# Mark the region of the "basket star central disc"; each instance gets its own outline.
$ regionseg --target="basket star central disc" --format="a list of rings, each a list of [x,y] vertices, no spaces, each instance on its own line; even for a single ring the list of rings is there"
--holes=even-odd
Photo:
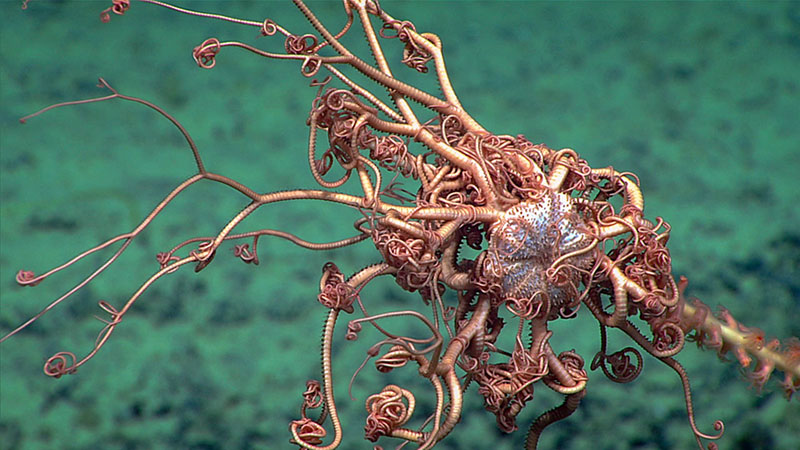
[[[585,223],[575,210],[569,195],[548,190],[540,199],[522,202],[508,209],[492,230],[489,248],[489,263],[494,272],[501,274],[504,293],[509,298],[532,298],[537,295],[547,295],[552,309],[557,310],[571,302],[577,293],[580,273],[574,270],[564,271],[569,275],[559,280],[558,285],[548,279],[547,271],[559,257],[587,247],[592,241]],[[592,251],[568,258],[568,263],[576,268],[583,269],[590,267],[594,259]]]

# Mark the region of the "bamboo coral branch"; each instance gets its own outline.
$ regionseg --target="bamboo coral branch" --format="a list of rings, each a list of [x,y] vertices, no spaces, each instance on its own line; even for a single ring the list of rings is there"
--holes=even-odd
[[[764,338],[764,334],[761,330],[744,327],[723,309],[718,318],[709,313],[709,307],[696,299],[693,304],[687,302],[682,305],[682,315],[689,328],[697,332],[695,339],[700,346],[716,350],[721,358],[728,352],[733,352],[743,369],[749,369],[754,358],[756,365],[748,377],[759,390],[770,377],[772,371],[776,369],[784,372],[785,376],[782,385],[788,399],[800,388],[800,343],[796,338],[790,339],[783,345],[776,339],[768,341]]]

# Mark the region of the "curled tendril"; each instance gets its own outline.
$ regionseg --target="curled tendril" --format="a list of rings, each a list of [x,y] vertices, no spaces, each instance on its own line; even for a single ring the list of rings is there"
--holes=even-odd
[[[330,89],[324,94],[322,99],[325,105],[328,108],[334,111],[338,111],[344,108],[345,104],[345,96],[352,100],[352,93],[341,89]]]
[[[640,352],[633,347],[627,347],[608,356],[602,352],[598,352],[595,356],[591,364],[590,368],[595,371],[599,366],[609,380],[619,383],[629,383],[638,377],[642,370],[643,366],[643,360]],[[606,363],[610,365],[612,371],[607,370]],[[631,355],[635,356],[636,362],[632,362]]]
[[[312,77],[316,75],[319,71],[322,65],[322,62],[319,56],[314,55],[310,55],[303,59],[303,62],[301,66],[301,74],[306,77]]]
[[[43,370],[46,375],[55,378],[59,378],[66,374],[74,374],[77,370],[77,359],[74,353],[62,351],[52,356],[45,362]]]
[[[354,341],[358,339],[358,334],[362,329],[362,325],[358,322],[354,322],[350,321],[347,326],[347,331],[345,335],[345,339],[350,341]]]
[[[414,25],[408,21],[390,20],[385,23],[379,32],[381,37],[389,39],[396,38],[405,44],[403,52],[403,59],[400,61],[407,66],[416,70],[421,73],[427,73],[428,69],[426,64],[433,59],[432,55],[418,45],[410,36],[410,31],[415,31]],[[424,34],[423,37],[431,37]]]
[[[584,361],[577,353],[570,351],[565,351],[558,355],[558,360],[560,361],[570,378],[575,384],[571,386],[565,385],[551,372],[550,375],[544,378],[545,384],[551,389],[562,394],[572,394],[584,390],[588,377],[583,368]]]
[[[673,323],[666,322],[654,330],[653,346],[657,352],[656,356],[661,357],[667,357],[675,355],[683,348],[685,341],[685,336],[680,327]]]
[[[215,58],[221,48],[221,44],[217,38],[209,38],[200,45],[194,48],[193,53],[193,57],[199,67],[206,69],[210,69],[214,67],[216,62]]]
[[[170,252],[160,252],[156,254],[156,259],[159,264],[161,269],[165,268],[167,266],[172,262],[180,260],[181,259]]]
[[[433,59],[433,56],[414,45],[408,43],[404,49],[402,63],[420,73],[427,73],[428,71],[427,63]]]
[[[104,311],[110,315],[112,322],[117,320],[119,316],[119,311],[111,304],[104,300],[98,301],[98,306]]]
[[[15,279],[17,283],[23,286],[28,286],[32,287],[36,285],[43,280],[36,280],[37,276],[31,271],[21,270],[17,272]]]
[[[384,23],[379,33],[381,37],[389,39],[398,38],[402,41],[408,40],[408,35],[407,28],[415,32],[415,26],[409,21],[390,20]]]
[[[260,31],[262,36],[273,36],[278,30],[277,24],[271,19],[267,18],[262,24]]]
[[[290,35],[286,37],[285,44],[285,48],[288,54],[303,55],[309,55],[313,54],[318,43],[317,37],[311,34],[307,34],[303,35]]]
[[[386,373],[390,372],[394,369],[405,366],[411,357],[411,354],[406,349],[399,345],[395,345],[389,349],[389,351],[380,358],[374,362],[377,370],[382,373]]]
[[[216,253],[216,249],[214,249],[214,241],[208,241],[200,244],[197,249],[191,251],[190,254],[198,260],[198,262],[194,270],[195,272],[199,272],[209,264],[210,264],[214,257]]]
[[[100,18],[101,22],[106,23],[110,22],[110,16],[109,12],[112,12],[117,15],[123,15],[130,7],[130,0],[113,0],[111,6],[100,13]]]
[[[245,243],[246,244],[239,244],[234,246],[234,256],[240,258],[244,262],[248,264],[253,264],[258,265],[259,262],[257,254],[255,251],[250,251],[249,244]]]
[[[547,295],[541,291],[537,291],[532,297],[517,298],[513,297],[507,299],[506,305],[507,309],[515,315],[522,318],[529,320],[537,317],[542,310],[542,307],[549,302]]]
[[[375,442],[379,437],[389,435],[394,431],[406,423],[413,413],[415,401],[413,395],[408,391],[395,385],[388,385],[378,394],[371,395],[366,402],[366,409],[369,414],[366,420],[365,433],[366,439]],[[403,402],[404,398],[408,402],[408,406]]]
[[[290,429],[294,435],[296,435],[304,444],[311,445],[317,445],[321,444],[323,439],[327,434],[324,428],[318,423],[308,418],[305,417],[298,420],[293,420],[290,425]],[[290,440],[293,444],[300,445],[295,439]]]
[[[314,87],[319,87],[321,92],[323,86],[324,87],[334,78],[330,75],[328,75],[322,80],[313,79],[309,85],[309,86]],[[318,95],[319,97],[319,92]]]
[[[343,310],[349,313],[353,312],[353,303],[357,296],[352,287],[346,283],[344,276],[335,264],[328,262],[323,266],[323,275],[320,282],[320,293],[317,300],[327,308]]]
[[[306,391],[302,395],[304,399],[304,407],[307,407],[313,409],[317,408],[322,405],[323,400],[322,395],[320,382],[316,380],[308,380],[306,383]]]

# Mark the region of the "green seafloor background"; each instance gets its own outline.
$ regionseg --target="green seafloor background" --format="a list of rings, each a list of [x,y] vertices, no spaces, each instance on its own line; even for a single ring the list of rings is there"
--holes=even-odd
[[[768,336],[800,336],[800,187],[800,2],[400,2],[382,0],[384,9],[442,37],[452,81],[466,109],[489,130],[577,150],[594,167],[610,166],[639,175],[650,219],[660,215],[673,225],[670,243],[675,274],[690,277],[689,295],[729,308],[743,323],[764,329]],[[210,170],[234,177],[259,191],[316,187],[307,167],[307,113],[315,92],[293,62],[268,61],[236,49],[223,49],[213,71],[196,68],[190,50],[210,36],[281,50],[281,39],[256,38],[258,29],[175,14],[161,8],[135,3],[127,14],[102,25],[97,14],[111,2],[34,0],[24,12],[17,1],[2,1],[0,154],[0,333],[6,333],[85,277],[111,253],[94,256],[30,289],[16,286],[13,275],[22,268],[41,273],[99,242],[132,229],[175,186],[194,172],[189,148],[169,122],[141,105],[118,101],[59,109],[20,125],[16,119],[52,103],[104,95],[94,84],[101,75],[122,92],[153,101],[178,118],[194,137]],[[106,273],[19,335],[0,345],[0,449],[202,449],[289,448],[288,421],[297,418],[305,380],[319,377],[319,337],[325,310],[315,301],[322,264],[333,260],[347,274],[379,259],[370,242],[335,251],[312,252],[275,239],[261,239],[259,267],[241,264],[226,244],[201,274],[184,269],[157,282],[135,305],[104,348],[75,374],[54,381],[41,373],[43,360],[61,350],[87,354],[102,324],[95,319],[99,299],[120,306],[157,267],[154,255],[190,237],[215,234],[247,201],[226,187],[205,183],[192,188],[173,203]],[[651,358],[646,358],[644,372],[632,385],[618,385],[591,371],[587,397],[575,415],[543,432],[540,449],[686,449],[694,447],[678,376]],[[698,428],[709,433],[714,419],[726,422],[722,449],[800,449],[800,402],[786,403],[774,379],[760,395],[750,389],[735,365],[689,345],[678,357],[691,375]],[[378,335],[365,330],[357,342],[345,341],[339,324],[334,349],[335,391],[345,431],[343,449],[372,448],[363,438],[364,399],[388,383],[399,383],[415,392],[424,418],[431,389],[408,368],[386,376],[368,366],[353,384],[354,401],[348,399],[347,382]],[[462,422],[437,449],[520,449],[529,422],[561,401],[542,386],[517,420],[523,430],[504,436],[473,386],[467,393]],[[278,227],[315,242],[349,237],[359,212],[312,201],[265,206],[245,222],[244,229]],[[310,32],[300,13],[284,2],[193,2],[181,5],[261,21],[267,16],[296,32]],[[552,323],[554,349],[575,348],[589,363],[600,345],[596,322],[582,309],[577,319]],[[372,312],[413,308],[426,311],[418,295],[406,293],[389,280],[378,280],[361,293]],[[339,1],[311,4],[332,30],[344,22]],[[419,77],[395,63],[395,73],[416,83]],[[610,348],[629,345],[617,332]],[[398,441],[382,439],[379,444],[391,449]]]

